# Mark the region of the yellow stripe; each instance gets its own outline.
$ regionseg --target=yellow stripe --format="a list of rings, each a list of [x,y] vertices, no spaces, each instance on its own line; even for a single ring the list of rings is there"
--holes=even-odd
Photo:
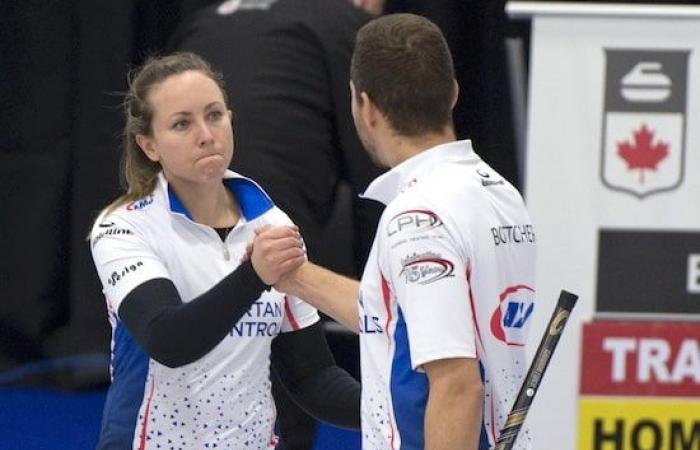
[[[663,397],[651,397],[639,398],[627,397],[583,396],[579,402],[578,450],[590,450],[596,448],[603,450],[618,450],[653,449],[658,448],[666,450],[695,450],[700,448],[700,404],[700,400],[695,399]],[[618,447],[617,442],[623,444]]]
[[[528,410],[524,409],[525,410],[519,410],[514,412],[509,415],[505,424],[504,428],[508,428],[512,426],[516,426],[521,424],[524,422],[526,414]]]

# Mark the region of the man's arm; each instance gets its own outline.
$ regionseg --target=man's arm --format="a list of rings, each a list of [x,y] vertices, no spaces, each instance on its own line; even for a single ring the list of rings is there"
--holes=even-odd
[[[359,292],[359,282],[335,273],[322,267],[307,262],[288,276],[282,278],[274,287],[280,291],[297,297],[307,302],[355,332],[359,333],[359,320],[357,304]]]
[[[473,358],[456,358],[432,361],[423,365],[429,379],[429,394],[425,417],[425,450],[478,450],[482,420],[483,388],[479,370],[478,360]]]

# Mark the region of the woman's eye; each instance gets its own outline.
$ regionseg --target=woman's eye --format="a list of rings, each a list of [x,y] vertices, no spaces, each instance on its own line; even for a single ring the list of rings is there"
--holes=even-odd
[[[223,113],[220,111],[215,110],[208,113],[209,120],[216,121],[222,118],[223,117]]]
[[[173,129],[178,130],[182,130],[186,129],[189,124],[189,121],[185,120],[179,120],[173,124]]]

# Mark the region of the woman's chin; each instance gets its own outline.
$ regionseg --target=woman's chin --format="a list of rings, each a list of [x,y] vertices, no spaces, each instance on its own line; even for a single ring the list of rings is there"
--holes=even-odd
[[[222,155],[213,155],[201,159],[198,163],[198,170],[205,179],[209,180],[217,178],[222,179],[228,167],[228,162]]]

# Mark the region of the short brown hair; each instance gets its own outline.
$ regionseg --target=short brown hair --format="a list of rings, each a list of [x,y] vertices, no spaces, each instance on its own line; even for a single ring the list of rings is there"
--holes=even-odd
[[[351,77],[359,100],[360,93],[365,92],[387,118],[393,129],[403,136],[416,136],[427,133],[441,131],[452,122],[451,116],[454,75],[454,66],[447,42],[439,28],[426,18],[411,14],[391,14],[373,20],[359,29],[351,64]]]

